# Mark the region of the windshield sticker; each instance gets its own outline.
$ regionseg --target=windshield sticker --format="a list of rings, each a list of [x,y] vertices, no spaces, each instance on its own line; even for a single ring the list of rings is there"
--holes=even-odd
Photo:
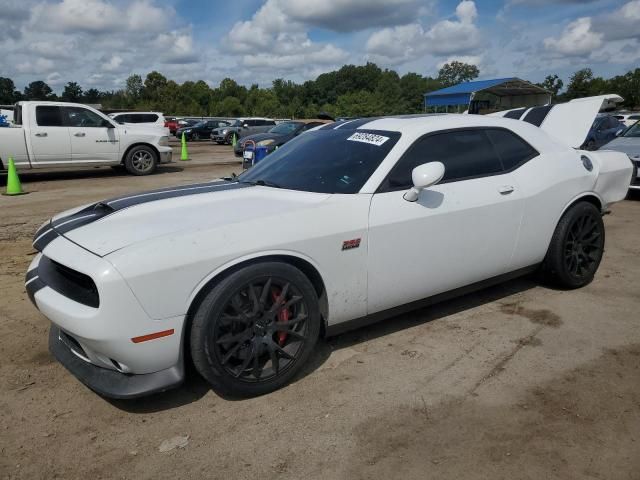
[[[349,141],[353,141],[365,143],[380,146],[386,142],[390,138],[380,135],[368,133],[358,132],[353,134],[346,139]]]

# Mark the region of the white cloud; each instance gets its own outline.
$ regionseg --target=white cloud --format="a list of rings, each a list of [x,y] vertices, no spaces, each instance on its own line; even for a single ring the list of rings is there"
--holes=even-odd
[[[51,60],[43,58],[38,58],[34,60],[28,60],[21,63],[16,66],[16,70],[21,73],[30,74],[39,74],[49,72],[55,68],[55,63]]]
[[[102,70],[109,72],[118,71],[123,63],[123,58],[118,55],[112,55],[109,59],[105,61],[102,66]]]
[[[590,17],[581,17],[567,25],[567,26],[558,38],[551,37],[545,38],[543,42],[544,46],[547,51],[565,56],[587,56],[604,44],[603,40],[604,34],[592,31],[592,22]]]
[[[607,15],[598,16],[593,19],[593,29],[603,34],[607,40],[614,40],[636,38],[640,38],[640,0],[633,0],[623,5],[623,6]]]
[[[475,2],[468,0],[464,0],[458,4],[455,13],[455,19],[447,19],[437,22],[425,31],[422,25],[418,23],[387,28],[374,32],[367,41],[365,48],[371,59],[390,64],[400,64],[428,54],[437,56],[464,55],[469,55],[473,54],[482,48],[482,40],[480,32],[475,23],[478,14]]]
[[[64,82],[62,77],[60,73],[58,72],[53,72],[46,76],[46,82],[50,87],[55,88],[61,86]]]

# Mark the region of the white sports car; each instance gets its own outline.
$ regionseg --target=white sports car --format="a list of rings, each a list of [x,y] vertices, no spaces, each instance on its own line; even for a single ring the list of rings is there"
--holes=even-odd
[[[566,288],[582,287],[592,281],[603,254],[605,232],[601,216],[610,204],[625,198],[632,173],[632,165],[625,153],[577,151],[600,107],[611,97],[603,96],[563,105],[531,109],[522,120],[477,115],[434,115],[352,120],[320,127],[296,138],[239,177],[109,199],[60,214],[44,224],[35,235],[34,246],[39,252],[26,274],[26,291],[39,310],[51,320],[50,349],[58,360],[92,390],[109,397],[128,398],[165,390],[181,383],[188,358],[217,391],[240,396],[260,395],[287,383],[309,358],[319,335],[329,335],[540,268],[555,283]]]

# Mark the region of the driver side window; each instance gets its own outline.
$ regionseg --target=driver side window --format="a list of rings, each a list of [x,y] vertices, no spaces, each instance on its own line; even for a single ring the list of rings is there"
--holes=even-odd
[[[62,107],[63,124],[68,127],[78,127],[95,128],[104,127],[105,121],[104,119],[95,113],[87,109],[79,107]]]
[[[417,140],[398,162],[381,187],[381,191],[393,191],[409,189],[413,184],[411,175],[414,168],[425,163],[437,161],[443,163],[445,167],[445,174],[440,183],[444,183],[498,174],[503,172],[503,167],[489,139],[483,130],[457,130],[441,133],[431,134]]]

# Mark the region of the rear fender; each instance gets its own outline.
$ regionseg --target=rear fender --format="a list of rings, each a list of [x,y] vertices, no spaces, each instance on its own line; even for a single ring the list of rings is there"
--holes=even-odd
[[[626,196],[632,179],[633,165],[630,159],[625,153],[613,151],[600,150],[592,152],[585,152],[579,151],[580,154],[588,157],[595,163],[594,168],[598,172],[594,187],[594,190],[602,200],[604,206],[623,200]]]

